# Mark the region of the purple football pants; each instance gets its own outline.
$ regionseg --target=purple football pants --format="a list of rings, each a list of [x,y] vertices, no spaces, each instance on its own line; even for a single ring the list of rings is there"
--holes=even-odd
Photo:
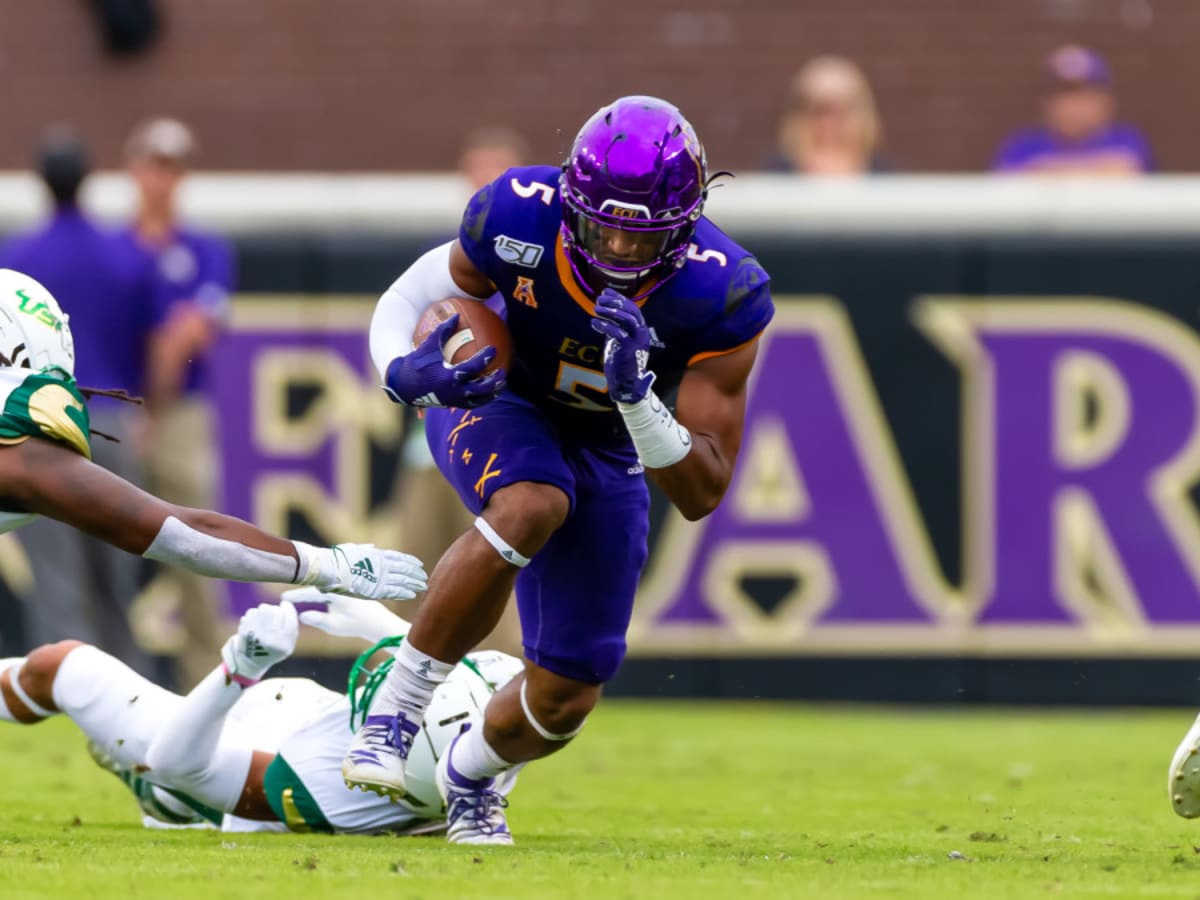
[[[563,525],[517,576],[516,590],[525,654],[534,663],[564,677],[590,683],[603,683],[613,678],[626,652],[625,634],[629,624],[637,583],[647,555],[649,495],[633,446],[611,448],[578,446],[534,405],[508,392],[476,410],[432,409],[427,412],[427,439],[437,464],[470,510],[481,513],[496,490],[518,482],[539,482],[559,487],[570,500],[570,512]]]

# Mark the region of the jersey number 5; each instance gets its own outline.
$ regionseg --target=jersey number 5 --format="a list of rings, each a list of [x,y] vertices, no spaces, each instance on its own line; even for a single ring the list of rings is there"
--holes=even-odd
[[[544,205],[550,206],[553,202],[555,195],[555,188],[547,184],[536,181],[526,185],[514,177],[511,181],[511,186],[515,194],[524,199],[530,199],[536,196],[540,198]]]
[[[561,361],[555,385],[556,390],[561,395],[566,395],[570,397],[562,401],[578,409],[601,412],[611,412],[611,407],[602,404],[591,398],[590,394],[607,394],[607,382],[604,372]],[[586,393],[579,389],[586,388]]]

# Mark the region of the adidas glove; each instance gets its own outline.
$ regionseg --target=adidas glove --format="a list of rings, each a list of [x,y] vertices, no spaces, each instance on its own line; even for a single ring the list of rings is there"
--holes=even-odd
[[[240,619],[237,633],[228,639],[221,651],[223,667],[228,678],[243,685],[255,684],[275,664],[291,655],[295,648],[298,631],[297,611],[291,603],[284,602],[279,605],[261,605],[248,610]]]
[[[293,540],[302,561],[300,576],[295,583],[314,586],[323,591],[375,600],[389,600],[412,599],[427,587],[427,577],[422,564],[417,558],[399,551],[381,549],[372,544],[342,543],[329,548],[319,548]]]
[[[320,608],[306,609],[299,613],[300,622],[334,636],[361,638],[373,643],[388,637],[406,635],[411,626],[406,620],[394,614],[381,604],[347,596],[325,593],[311,587],[286,590],[282,596],[283,601],[295,604],[319,604]]]

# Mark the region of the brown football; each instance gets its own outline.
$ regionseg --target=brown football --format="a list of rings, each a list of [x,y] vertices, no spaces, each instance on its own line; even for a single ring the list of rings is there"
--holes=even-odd
[[[456,364],[464,361],[487,346],[495,347],[496,355],[486,372],[490,373],[498,368],[508,369],[512,358],[512,340],[505,321],[482,302],[461,298],[451,298],[436,303],[427,309],[420,318],[413,335],[414,345],[419,345],[438,325],[458,312],[459,316],[458,329],[445,345],[444,355],[448,363]]]

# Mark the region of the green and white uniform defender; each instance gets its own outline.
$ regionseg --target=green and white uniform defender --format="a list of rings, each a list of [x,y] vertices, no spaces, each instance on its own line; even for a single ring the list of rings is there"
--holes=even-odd
[[[521,660],[495,650],[470,654],[435,692],[421,734],[416,738],[409,760],[409,795],[400,802],[345,787],[340,766],[352,738],[351,711],[367,708],[363,698],[336,693],[306,678],[269,678],[246,690],[227,716],[219,743],[234,743],[277,754],[263,777],[267,800],[280,822],[251,821],[205,809],[179,794],[175,795],[213,823],[227,831],[282,831],[369,834],[374,833],[412,834],[445,828],[443,805],[433,780],[438,759],[466,723],[482,728],[482,712],[494,692],[524,670]],[[148,719],[164,722],[182,698],[165,691],[144,693],[137,706],[148,700],[160,709],[143,708],[137,712]],[[127,741],[123,745],[101,748],[124,765],[132,765],[137,754]],[[516,770],[497,780],[497,790],[506,796],[516,783]],[[158,823],[147,821],[147,826],[162,827]]]
[[[57,441],[88,459],[92,456],[86,400],[74,380],[74,347],[67,317],[49,291],[33,278],[10,269],[0,269],[0,445],[13,445],[37,436]],[[36,518],[33,514],[0,511],[0,533],[11,531]]]
[[[33,372],[28,369],[0,366],[0,446],[20,443],[32,437],[51,439],[90,459],[92,454],[89,432],[89,418],[85,399],[71,376],[61,369],[51,368],[43,372]],[[35,514],[0,511],[0,533],[11,531],[36,518]]]

